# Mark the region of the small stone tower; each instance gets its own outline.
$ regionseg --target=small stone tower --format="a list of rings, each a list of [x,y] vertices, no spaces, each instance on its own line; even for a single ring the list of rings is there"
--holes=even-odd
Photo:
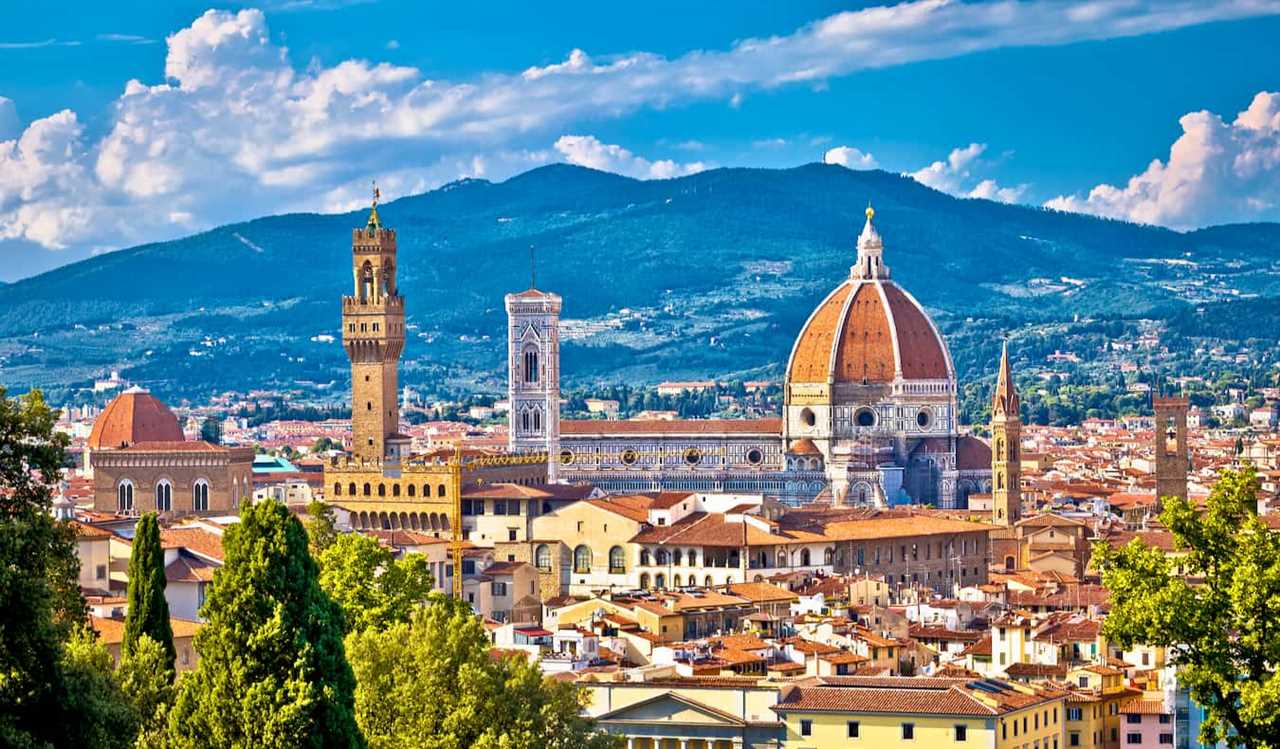
[[[1021,431],[1020,402],[1009,364],[1007,339],[1004,344],[996,388],[993,396],[991,428],[992,436],[992,522],[998,525],[1011,526],[1017,523],[1021,516],[1020,471],[1020,437]]]
[[[375,186],[372,209],[365,227],[354,229],[352,235],[352,262],[354,294],[342,297],[343,345],[351,362],[352,376],[352,452],[358,457],[372,462],[400,456],[387,454],[396,451],[402,441],[399,437],[398,364],[404,345],[404,300],[397,292],[396,269],[396,232],[382,226],[377,211],[379,194]]]
[[[539,290],[532,284],[527,291],[506,295],[505,303],[508,319],[509,381],[509,449],[513,452],[546,452],[548,456],[548,480],[555,483],[558,474],[560,446],[559,329],[559,320],[562,304],[561,296]]]
[[[1153,407],[1155,418],[1155,459],[1157,503],[1166,497],[1175,496],[1186,500],[1189,468],[1187,433],[1188,398],[1162,395],[1158,393],[1153,398]]]

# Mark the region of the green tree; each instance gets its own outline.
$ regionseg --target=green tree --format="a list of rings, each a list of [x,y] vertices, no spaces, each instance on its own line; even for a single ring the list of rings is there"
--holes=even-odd
[[[316,556],[333,544],[337,537],[336,518],[334,511],[327,503],[317,499],[309,503],[307,507],[308,519],[305,524],[311,551]]]
[[[138,726],[135,748],[142,749],[164,746],[164,742],[168,713],[172,706],[174,695],[174,673],[172,663],[164,647],[145,633],[138,637],[128,654],[122,660],[116,674],[122,693],[132,707]]]
[[[346,631],[357,631],[372,627],[382,629],[395,622],[407,622],[415,610],[425,602],[434,585],[426,558],[420,554],[408,554],[398,561],[391,550],[382,546],[374,539],[359,533],[347,533],[339,536],[319,557],[321,588],[342,607],[345,614]]]
[[[172,672],[176,654],[174,647],[169,608],[165,597],[166,581],[163,551],[161,547],[159,529],[155,513],[146,513],[137,521],[129,559],[127,596],[128,604],[123,640],[121,647],[122,657],[127,657],[140,637],[147,636],[165,650],[168,669]]]
[[[356,717],[372,749],[405,749],[423,747],[430,749],[539,749],[602,748],[620,746],[619,740],[596,731],[592,722],[581,715],[585,693],[574,685],[544,679],[537,666],[520,657],[492,658],[483,626],[465,602],[433,592],[429,605],[417,611],[410,622],[394,624],[383,631],[372,628],[350,634],[347,641],[350,659],[357,676]]]
[[[0,745],[20,746],[69,745],[74,719],[68,707],[72,700],[62,663],[63,644],[86,620],[87,612],[78,587],[79,563],[75,553],[75,529],[69,524],[53,520],[50,513],[53,496],[51,482],[57,480],[65,455],[66,437],[54,431],[56,417],[37,390],[11,400],[0,387]]]
[[[224,566],[216,572],[213,586],[200,612],[207,622],[195,638],[200,664],[179,681],[177,698],[168,720],[169,739],[175,747],[359,747],[365,745],[354,720],[354,678],[343,651],[341,610],[319,587],[317,566],[308,551],[306,531],[284,506],[273,501],[244,506],[239,522],[228,528],[223,537]]]
[[[1258,481],[1252,468],[1222,472],[1202,511],[1186,500],[1165,497],[1161,521],[1171,531],[1176,549],[1185,554],[1174,559],[1135,540],[1117,550],[1101,542],[1095,545],[1104,584],[1110,590],[1112,607],[1102,630],[1109,639],[1125,648],[1137,643],[1166,647],[1179,671],[1179,680],[1208,712],[1199,737],[1205,745],[1223,741],[1230,745],[1263,749],[1280,747],[1280,677],[1275,668],[1280,656],[1280,538],[1255,515]]]
[[[75,717],[68,728],[71,735],[65,745],[93,749],[111,749],[132,743],[137,730],[136,715],[115,678],[112,659],[106,648],[96,641],[94,634],[86,625],[75,629],[65,647],[61,665],[68,687],[68,700],[65,706],[69,715]]]
[[[221,444],[222,436],[222,427],[221,422],[216,416],[210,416],[205,418],[201,424],[200,431],[200,439],[211,444],[217,445]]]

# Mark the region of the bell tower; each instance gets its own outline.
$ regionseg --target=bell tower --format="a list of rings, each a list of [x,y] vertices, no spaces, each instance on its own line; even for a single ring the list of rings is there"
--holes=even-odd
[[[538,290],[532,282],[528,290],[506,295],[505,306],[508,317],[509,379],[509,448],[512,453],[533,452],[546,452],[548,456],[548,482],[556,482],[558,473],[560,448],[559,331],[559,318],[563,302],[559,295]]]
[[[353,294],[342,297],[342,340],[352,368],[352,414],[353,454],[365,460],[380,461],[387,457],[388,441],[398,445],[399,417],[398,394],[398,362],[404,347],[404,302],[397,289],[396,262],[396,232],[382,226],[377,209],[379,193],[375,185],[373,203],[366,226],[354,229],[352,235]]]
[[[993,396],[991,428],[992,474],[992,522],[997,525],[1011,526],[1017,523],[1021,516],[1020,471],[1020,437],[1021,431],[1020,402],[1012,376],[1008,356],[1007,339],[1003,346],[997,385]]]
[[[1153,408],[1155,420],[1155,458],[1157,501],[1158,505],[1166,497],[1187,498],[1189,463],[1187,439],[1187,418],[1190,401],[1184,397],[1162,395],[1158,393],[1153,398]]]

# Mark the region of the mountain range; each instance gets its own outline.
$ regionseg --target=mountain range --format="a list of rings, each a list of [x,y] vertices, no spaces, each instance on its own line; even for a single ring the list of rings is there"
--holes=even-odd
[[[892,276],[928,308],[948,338],[961,378],[978,378],[992,371],[1001,333],[1087,319],[1169,321],[1209,309],[1230,320],[1232,304],[1260,305],[1274,316],[1280,289],[1280,224],[1231,225],[1186,232],[943,194],[902,175],[812,164],[790,169],[717,169],[675,179],[644,181],[568,165],[544,166],[499,183],[470,179],[378,206],[384,224],[398,230],[399,280],[411,328],[402,369],[405,384],[437,393],[500,388],[505,364],[503,294],[536,285],[564,297],[563,373],[567,382],[642,382],[691,377],[777,377],[805,318],[821,298],[847,274],[866,205],[873,205]],[[303,384],[341,392],[348,382],[339,337],[340,296],[351,288],[350,230],[365,223],[367,209],[344,214],[290,214],[228,225],[181,239],[114,251],[0,287],[0,384],[19,389],[34,386],[70,393],[111,369],[169,396],[197,398],[222,390]],[[1243,330],[1241,334],[1275,339],[1276,332]]]

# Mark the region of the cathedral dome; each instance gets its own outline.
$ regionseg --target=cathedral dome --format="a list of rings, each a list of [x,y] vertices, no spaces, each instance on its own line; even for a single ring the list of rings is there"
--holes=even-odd
[[[853,267],[849,278],[828,295],[809,318],[795,344],[787,369],[787,380],[791,383],[890,383],[896,380],[951,380],[954,376],[950,356],[942,336],[918,302],[889,278],[889,269],[883,265],[881,238],[871,223],[872,212],[869,208],[867,222],[858,241],[858,262]]]
[[[166,405],[145,390],[135,387],[125,391],[110,402],[95,421],[87,445],[90,449],[113,448],[144,442],[184,442],[185,437],[176,417]]]

